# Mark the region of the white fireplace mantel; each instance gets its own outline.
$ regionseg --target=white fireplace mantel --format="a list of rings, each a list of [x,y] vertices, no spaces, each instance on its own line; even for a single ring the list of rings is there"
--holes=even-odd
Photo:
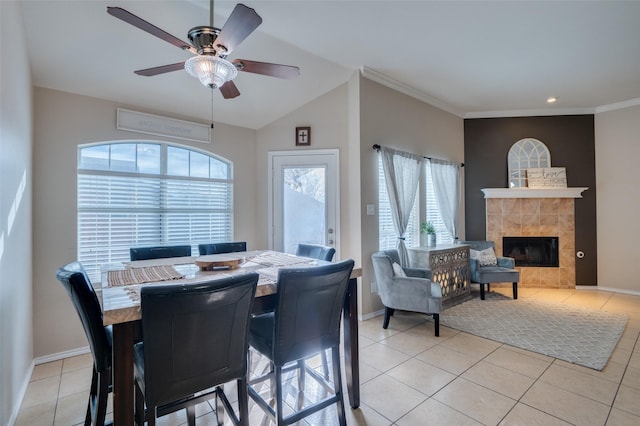
[[[498,188],[487,188],[481,189],[485,198],[582,198],[582,192],[588,189],[588,187],[573,187],[571,188]]]

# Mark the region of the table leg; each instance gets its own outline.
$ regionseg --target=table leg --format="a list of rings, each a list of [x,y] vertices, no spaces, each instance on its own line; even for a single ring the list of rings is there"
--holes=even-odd
[[[114,426],[123,425],[129,426],[134,424],[134,385],[133,362],[133,350],[135,326],[135,322],[126,322],[113,325],[113,357],[112,361],[113,377],[113,408]]]
[[[358,324],[357,278],[350,278],[343,311],[344,346],[345,362],[345,370],[348,394],[351,407],[358,408],[360,404],[359,361]]]

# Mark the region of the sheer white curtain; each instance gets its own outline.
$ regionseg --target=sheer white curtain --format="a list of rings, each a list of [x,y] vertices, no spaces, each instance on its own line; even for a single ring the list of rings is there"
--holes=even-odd
[[[408,265],[408,257],[406,247],[404,243],[404,236],[412,208],[415,201],[423,157],[413,154],[386,147],[381,148],[383,168],[385,176],[386,187],[388,193],[392,217],[398,240],[397,247],[400,259],[403,266]]]
[[[435,198],[438,204],[440,215],[445,227],[455,241],[456,237],[456,221],[458,213],[460,194],[460,165],[449,161],[434,159],[430,159],[430,166]]]

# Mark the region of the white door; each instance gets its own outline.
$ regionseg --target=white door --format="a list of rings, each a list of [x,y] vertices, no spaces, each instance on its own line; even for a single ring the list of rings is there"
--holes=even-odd
[[[339,231],[338,150],[312,150],[269,153],[270,209],[270,246],[275,250],[294,254],[298,243],[310,243],[330,246],[336,249],[335,259],[339,259]]]

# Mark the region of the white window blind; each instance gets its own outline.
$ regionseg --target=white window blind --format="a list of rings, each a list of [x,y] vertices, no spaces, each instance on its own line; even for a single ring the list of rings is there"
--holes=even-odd
[[[78,259],[84,266],[92,281],[100,282],[100,266],[105,263],[128,261],[130,247],[164,245],[191,244],[193,252],[197,254],[197,244],[202,243],[231,240],[233,233],[233,185],[231,164],[219,158],[193,150],[166,144],[132,143],[127,142],[80,147],[77,190],[78,226]]]
[[[397,246],[397,235],[393,223],[388,195],[387,191],[382,161],[382,156],[379,156],[378,169],[379,206],[378,207],[379,233],[379,250],[395,249]],[[410,215],[405,235],[405,244],[407,248],[418,246],[419,242],[418,203],[417,197]]]

